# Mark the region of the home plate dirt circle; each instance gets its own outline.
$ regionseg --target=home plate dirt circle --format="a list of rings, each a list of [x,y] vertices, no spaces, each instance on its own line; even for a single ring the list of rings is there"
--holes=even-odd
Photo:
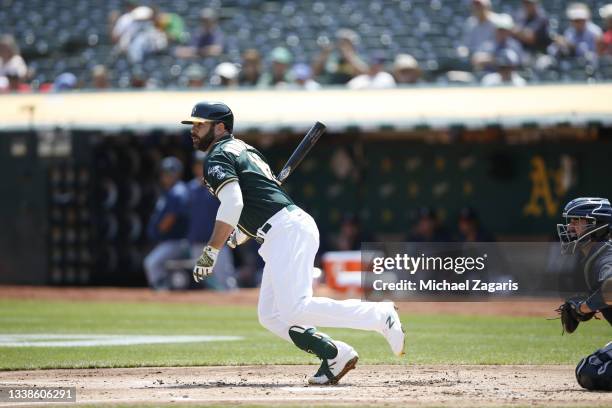
[[[561,365],[514,366],[436,365],[359,365],[345,377],[339,386],[306,386],[307,377],[316,371],[317,366],[276,366],[229,366],[195,367],[49,370],[0,372],[0,386],[76,386],[78,403],[94,404],[105,403],[148,403],[159,404],[180,402],[219,403],[258,403],[269,405],[303,404],[342,405],[364,405],[383,404],[409,406],[533,406],[584,406],[592,407],[612,405],[612,393],[587,392],[581,389],[575,381],[573,366]]]

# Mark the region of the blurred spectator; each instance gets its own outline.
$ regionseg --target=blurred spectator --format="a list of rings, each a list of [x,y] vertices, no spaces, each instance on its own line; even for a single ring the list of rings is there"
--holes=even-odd
[[[458,242],[489,242],[494,241],[493,237],[491,236],[481,227],[478,214],[473,208],[465,207],[460,210],[457,227],[458,229]]]
[[[311,90],[316,90],[321,88],[320,84],[312,79],[312,72],[311,67],[307,64],[299,63],[294,65],[292,69],[292,76],[294,79],[294,86],[300,89]]]
[[[482,79],[482,85],[488,86],[503,85],[507,85],[522,86],[526,85],[526,81],[516,71],[519,64],[519,58],[515,51],[511,49],[504,49],[498,56],[495,61],[496,68],[496,72],[485,75]]]
[[[21,56],[19,48],[13,36],[8,34],[0,36],[0,77],[12,77],[16,78],[21,82],[26,78],[28,70],[25,62]]]
[[[239,85],[244,86],[256,86],[258,82],[261,75],[262,70],[261,63],[261,59],[260,55],[258,51],[254,49],[248,49],[243,52],[242,57],[242,68],[239,77]]]
[[[117,11],[112,12],[110,17],[112,29],[111,30],[111,38],[112,42],[116,44],[121,42],[125,35],[129,35],[128,34],[132,28],[133,18],[132,11],[139,6],[138,1],[132,0],[125,0],[125,13],[119,16]]]
[[[514,27],[513,34],[527,52],[532,54],[539,53],[545,53],[547,48],[551,44],[551,39],[549,33],[549,22],[544,10],[539,4],[539,0],[522,0],[523,7],[518,12],[516,16],[516,23]]]
[[[340,227],[339,234],[331,239],[329,250],[336,251],[342,251],[361,250],[361,242],[367,242],[371,240],[369,234],[363,231],[361,224],[357,216],[349,213],[344,215]]]
[[[65,72],[57,76],[53,84],[53,91],[59,92],[64,91],[68,91],[77,88],[78,84],[78,79],[74,74],[69,72]]]
[[[0,91],[4,92],[19,93],[27,93],[32,91],[31,87],[26,83],[24,82],[22,78],[12,72],[3,77],[0,75]]]
[[[192,64],[187,67],[184,73],[186,80],[186,86],[189,88],[203,88],[205,85],[206,74],[204,68],[197,64]]]
[[[437,215],[433,209],[428,207],[423,207],[418,210],[416,214],[416,223],[412,230],[410,238],[410,242],[449,242],[450,238],[447,232],[441,226]]]
[[[585,3],[572,3],[567,9],[567,16],[571,23],[571,27],[567,28],[563,36],[556,36],[553,48],[553,53],[568,56],[577,56],[592,59],[596,56],[597,44],[602,34],[602,30],[590,20],[590,9]]]
[[[120,44],[120,50],[125,52],[131,62],[136,63],[142,62],[147,55],[161,51],[167,47],[167,39],[165,34],[157,29],[153,21],[153,9],[145,6],[140,6],[131,11],[132,17],[131,30],[122,36]]]
[[[176,56],[180,58],[190,58],[198,56],[203,57],[219,56],[223,51],[224,36],[222,31],[218,25],[217,13],[211,8],[203,8],[200,13],[201,28],[192,36],[192,42],[190,47],[179,47],[176,51]]]
[[[418,62],[412,55],[406,54],[398,54],[395,58],[393,66],[393,74],[395,81],[398,85],[409,84],[415,84],[419,82],[421,77],[421,71]]]
[[[134,67],[129,78],[129,87],[135,89],[150,88],[152,87],[149,83],[148,79],[145,73],[141,68],[137,66],[138,67]]]
[[[603,55],[612,56],[612,3],[610,3],[600,9],[599,12],[601,17],[604,21],[606,25],[606,30],[603,35],[602,35],[598,44],[598,51],[599,55]]]
[[[106,89],[111,87],[111,85],[108,76],[108,71],[106,67],[102,65],[97,65],[92,68],[92,84],[94,89]]]
[[[189,223],[189,192],[184,182],[180,181],[183,169],[182,163],[175,157],[167,157],[162,160],[161,165],[160,183],[163,191],[162,195],[157,199],[156,205],[147,227],[148,238],[157,244],[144,260],[144,266],[149,286],[156,290],[170,290],[169,274],[165,266],[166,261],[183,258],[188,249],[186,240]]]
[[[194,163],[192,167],[194,177],[188,184],[190,203],[190,216],[188,238],[191,248],[191,255],[192,259],[197,259],[201,254],[204,247],[210,238],[214,227],[217,211],[219,206],[219,202],[202,184],[204,173],[204,164],[207,155],[203,152],[196,152]],[[236,273],[232,254],[230,249],[225,245],[219,253],[215,266],[213,270],[213,275],[206,280],[206,285],[211,288],[221,290],[232,289],[236,287]]]
[[[176,13],[164,12],[157,7],[153,7],[154,15],[153,20],[155,25],[158,30],[164,33],[168,41],[176,43],[184,43],[188,37],[188,35],[185,30],[185,25],[182,17]]]
[[[485,75],[482,79],[481,84],[485,86],[507,85],[522,86],[526,85],[526,81],[516,71],[519,65],[519,59],[515,51],[510,49],[505,49],[496,57],[494,66],[496,71]]]
[[[263,73],[260,77],[258,84],[259,87],[285,87],[292,83],[289,69],[292,59],[290,51],[283,47],[277,47],[272,50],[270,57],[271,61],[271,71]]]
[[[329,43],[328,38],[323,38],[318,41],[322,48],[320,53],[315,59],[313,63],[313,77],[320,80],[321,83],[335,85],[345,84],[356,76],[368,73],[368,66],[357,53],[356,46],[359,39],[357,33],[349,29],[339,29],[336,34],[336,41],[335,45]]]
[[[492,67],[499,56],[507,49],[513,50],[518,58],[518,65],[521,65],[523,60],[523,52],[522,47],[519,42],[512,37],[512,31],[514,27],[514,22],[511,16],[507,14],[497,14],[491,19],[496,29],[494,41],[488,41],[482,44],[478,51],[473,54],[472,63],[475,70],[478,71]]]
[[[369,70],[367,74],[358,75],[347,83],[347,87],[350,89],[381,89],[394,88],[396,85],[395,81],[392,75],[385,71],[385,62],[386,60],[383,54],[376,52],[371,56]]]
[[[228,62],[221,63],[215,68],[213,76],[211,78],[210,82],[212,86],[228,88],[226,87],[238,87],[238,82],[239,68],[235,64]]]
[[[474,0],[471,2],[472,12],[472,16],[469,17],[464,24],[462,41],[457,51],[460,58],[469,58],[475,52],[481,48],[485,43],[494,41],[495,37],[495,27],[491,19],[496,15],[490,10],[491,6],[490,0]]]

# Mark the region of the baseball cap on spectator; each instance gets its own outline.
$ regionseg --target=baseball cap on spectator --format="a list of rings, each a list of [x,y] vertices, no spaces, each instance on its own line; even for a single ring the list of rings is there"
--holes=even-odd
[[[235,64],[228,62],[223,62],[218,65],[215,69],[214,73],[220,77],[225,78],[230,80],[234,79],[238,76],[239,72],[239,68]]]
[[[590,11],[587,5],[583,3],[572,3],[567,9],[567,18],[572,21],[577,20],[590,20]]]
[[[200,80],[204,79],[205,75],[205,71],[201,66],[196,64],[191,64],[193,65],[189,65],[185,71],[185,77],[189,80]]]
[[[607,20],[608,19],[612,18],[612,3],[610,3],[599,9],[599,13],[602,18]]]
[[[491,7],[491,3],[490,0],[475,0],[471,1],[474,3],[478,3],[487,8],[489,8]]]
[[[419,65],[416,59],[412,55],[408,54],[398,54],[395,58],[393,66],[394,70],[404,70],[408,69],[417,70],[419,69]]]
[[[293,67],[292,71],[294,76],[296,80],[301,80],[303,81],[309,79],[312,75],[312,71],[309,65],[304,63],[298,63]]]
[[[77,83],[77,79],[75,75],[69,72],[66,72],[59,75],[55,80],[53,84],[53,88],[55,91],[70,90],[75,88]]]
[[[140,6],[138,7],[137,7],[130,13],[132,17],[135,21],[142,21],[151,19],[153,16],[153,12],[152,8],[145,6]]]
[[[277,47],[272,50],[271,54],[271,58],[272,62],[274,62],[284,64],[290,64],[292,59],[292,55],[291,55],[290,51],[283,47]]]
[[[217,18],[217,14],[214,9],[210,8],[203,8],[200,13],[200,18],[203,20],[216,20]]]
[[[492,17],[492,21],[496,28],[500,30],[512,30],[514,26],[514,22],[512,17],[508,14],[504,13],[499,13],[501,14],[497,14]]]
[[[161,162],[160,168],[163,173],[181,174],[183,170],[183,166],[180,160],[175,157],[171,156],[163,159]]]
[[[370,64],[377,65],[384,64],[387,60],[386,56],[384,52],[379,50],[376,50],[370,54],[369,60]]]
[[[353,44],[354,45],[358,43],[359,41],[359,35],[354,31],[350,29],[344,28],[340,29],[336,32],[336,38],[339,40],[347,40]]]

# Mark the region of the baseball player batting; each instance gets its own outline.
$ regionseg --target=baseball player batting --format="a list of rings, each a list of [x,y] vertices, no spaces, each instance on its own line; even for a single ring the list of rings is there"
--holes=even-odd
[[[319,245],[319,234],[316,223],[311,216],[297,206],[282,189],[263,155],[256,149],[232,135],[234,116],[229,107],[221,102],[200,102],[193,107],[190,117],[180,123],[192,125],[191,134],[194,148],[208,153],[203,180],[205,185],[220,201],[213,232],[194,268],[194,279],[199,282],[212,273],[219,250],[227,243],[232,248],[251,238],[256,239],[261,245],[259,252],[265,263],[258,304],[258,319],[263,326],[280,337],[295,344],[299,348],[315,355],[322,360],[319,370],[307,381],[311,384],[336,384],[349,371],[354,368],[358,360],[358,354],[351,346],[317,331],[316,326],[370,330],[381,333],[387,340],[393,352],[399,356],[404,354],[404,332],[394,304],[390,302],[363,302],[358,299],[339,301],[328,298],[314,297],[312,287],[314,259]]]

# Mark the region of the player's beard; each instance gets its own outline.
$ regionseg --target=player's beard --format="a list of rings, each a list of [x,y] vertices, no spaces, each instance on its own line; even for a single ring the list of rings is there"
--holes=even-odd
[[[196,135],[197,142],[198,143],[194,142],[194,148],[201,151],[206,152],[210,146],[213,142],[215,137],[214,132],[214,126],[211,126],[209,130],[204,136],[200,137]]]

